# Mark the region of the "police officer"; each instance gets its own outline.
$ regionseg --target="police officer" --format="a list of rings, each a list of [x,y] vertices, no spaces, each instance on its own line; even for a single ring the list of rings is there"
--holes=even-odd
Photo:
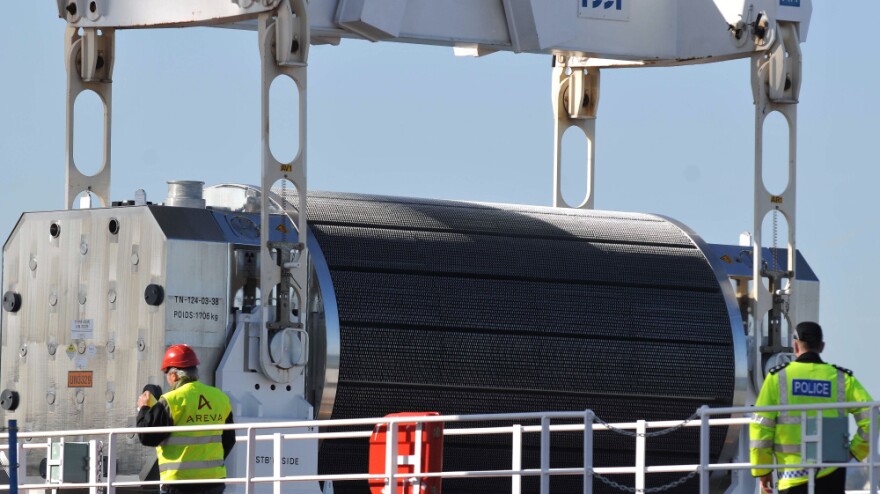
[[[169,346],[164,356],[161,368],[171,389],[155,401],[149,391],[145,391],[138,399],[137,427],[158,427],[221,424],[233,424],[230,400],[223,391],[199,382],[197,368],[199,361],[192,348],[183,344]],[[225,460],[235,443],[235,432],[231,430],[218,431],[207,431],[139,434],[140,443],[156,447],[161,481],[202,479],[220,479],[226,477]],[[171,494],[220,494],[226,487],[222,484],[180,484],[162,486],[161,492]]]
[[[793,336],[794,351],[797,357],[794,362],[780,365],[770,370],[757,399],[756,406],[792,405],[845,402],[869,402],[873,399],[849,370],[823,362],[819,355],[824,349],[822,329],[819,324],[812,322],[798,323]],[[750,458],[752,465],[777,463],[787,465],[801,464],[801,412],[757,412],[750,426]],[[869,408],[852,408],[844,411],[854,416],[859,430],[850,445],[850,455],[861,461],[867,456],[869,448],[868,438],[870,421]],[[779,469],[778,487],[780,494],[808,493],[809,470],[797,467]],[[843,494],[845,490],[846,469],[826,468],[817,472],[815,492],[821,494]],[[759,477],[763,491],[769,494],[773,488],[772,470],[766,469],[752,469],[752,475]],[[835,417],[844,410],[824,410],[823,415],[827,417]]]

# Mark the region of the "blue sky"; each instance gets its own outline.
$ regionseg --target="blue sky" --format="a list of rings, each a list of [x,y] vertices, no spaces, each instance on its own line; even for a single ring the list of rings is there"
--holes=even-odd
[[[339,47],[313,47],[310,57],[309,94],[309,181],[311,189],[499,202],[550,205],[552,189],[552,114],[550,104],[550,61],[548,56],[495,54],[482,58],[456,58],[445,48],[344,41]],[[878,2],[816,2],[809,37],[804,45],[804,73],[799,110],[798,239],[800,249],[822,281],[821,321],[828,336],[827,359],[853,369],[875,396],[880,396],[880,382],[874,354],[880,343],[880,312],[874,280],[880,279],[879,230],[872,203],[879,173],[873,151],[880,105],[874,93],[877,55],[867,37],[880,13]],[[658,213],[680,220],[712,243],[736,243],[740,232],[752,229],[753,113],[747,60],[690,67],[603,71],[598,125],[596,207],[602,209]],[[118,32],[113,90],[113,200],[130,199],[140,187],[157,203],[165,197],[165,180],[192,179],[205,181],[259,183],[259,64],[256,33],[200,28],[188,30]],[[3,174],[0,198],[0,236],[6,237],[22,211],[63,209],[65,111],[64,22],[56,17],[55,1],[24,2],[0,23],[0,168]],[[85,170],[97,170],[100,133],[86,125],[77,135]],[[566,191],[573,203],[578,195],[579,171],[566,168]],[[83,123],[95,123],[99,108],[83,104]],[[785,171],[777,159],[767,177],[778,185]],[[768,156],[784,158],[778,143]]]

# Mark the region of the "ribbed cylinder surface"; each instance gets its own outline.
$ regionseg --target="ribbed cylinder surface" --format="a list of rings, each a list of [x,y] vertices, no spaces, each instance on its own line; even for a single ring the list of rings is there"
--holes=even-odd
[[[735,378],[734,319],[718,278],[698,245],[678,225],[652,215],[317,193],[309,197],[311,227],[330,269],[338,306],[340,333],[339,383],[331,418],[372,417],[400,411],[435,411],[445,414],[460,414],[592,409],[603,421],[685,420],[701,405],[732,406]],[[444,470],[510,469],[509,437],[469,439],[446,437]],[[649,464],[683,464],[698,462],[697,428],[649,440]],[[366,445],[362,441],[322,447],[320,464],[322,471],[355,472],[366,466]],[[596,465],[634,465],[634,439],[608,433],[595,435]],[[553,440],[552,466],[580,466],[583,458],[580,433]],[[509,480],[444,481],[445,492],[510,492]],[[538,436],[526,436],[524,467],[538,467]],[[554,478],[554,492],[577,490],[582,477]],[[717,458],[727,431],[716,429],[712,435],[712,456]],[[366,492],[365,484],[337,484],[337,492]],[[649,476],[649,486],[662,484],[679,476]],[[536,478],[524,479],[525,492],[538,488]],[[614,480],[632,486],[632,477],[616,476]],[[680,492],[693,491],[694,483],[687,483]],[[596,481],[597,493],[606,486]]]

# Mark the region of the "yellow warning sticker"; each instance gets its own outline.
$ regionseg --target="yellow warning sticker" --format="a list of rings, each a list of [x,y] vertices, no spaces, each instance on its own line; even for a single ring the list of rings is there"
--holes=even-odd
[[[725,262],[729,264],[732,264],[733,260],[727,255],[723,255],[720,259]]]
[[[287,234],[288,232],[288,230],[284,224],[279,224],[277,228],[276,226],[276,230],[282,233]]]
[[[770,198],[770,202],[774,204],[781,204],[783,203],[783,199],[782,196],[771,196]]]

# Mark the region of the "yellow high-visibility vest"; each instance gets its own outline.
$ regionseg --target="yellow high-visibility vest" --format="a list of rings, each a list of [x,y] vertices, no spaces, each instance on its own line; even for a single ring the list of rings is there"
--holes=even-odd
[[[157,447],[157,453],[161,480],[217,479],[226,477],[226,471],[220,430],[210,431],[174,432]],[[230,401],[226,394],[217,388],[194,381],[185,384],[163,395],[160,401],[164,401],[175,426],[224,424],[231,413]]]
[[[824,363],[809,363],[796,361],[773,368],[764,383],[755,406],[792,405],[849,402],[869,402],[873,399],[849,370]],[[760,412],[754,414],[750,429],[750,460],[753,465],[777,463],[787,465],[801,464],[801,412]],[[855,416],[859,431],[850,444],[850,451],[855,458],[861,460],[867,456],[869,445],[868,439],[870,419],[869,408],[852,408],[845,411]],[[779,469],[778,489],[782,490],[808,482],[809,470],[798,467]],[[824,417],[837,417],[843,411],[837,410],[822,410]],[[757,477],[769,474],[770,469],[752,469],[752,474]],[[830,474],[835,469],[829,468],[817,472],[817,478]],[[808,416],[815,416],[816,411],[809,411]]]

